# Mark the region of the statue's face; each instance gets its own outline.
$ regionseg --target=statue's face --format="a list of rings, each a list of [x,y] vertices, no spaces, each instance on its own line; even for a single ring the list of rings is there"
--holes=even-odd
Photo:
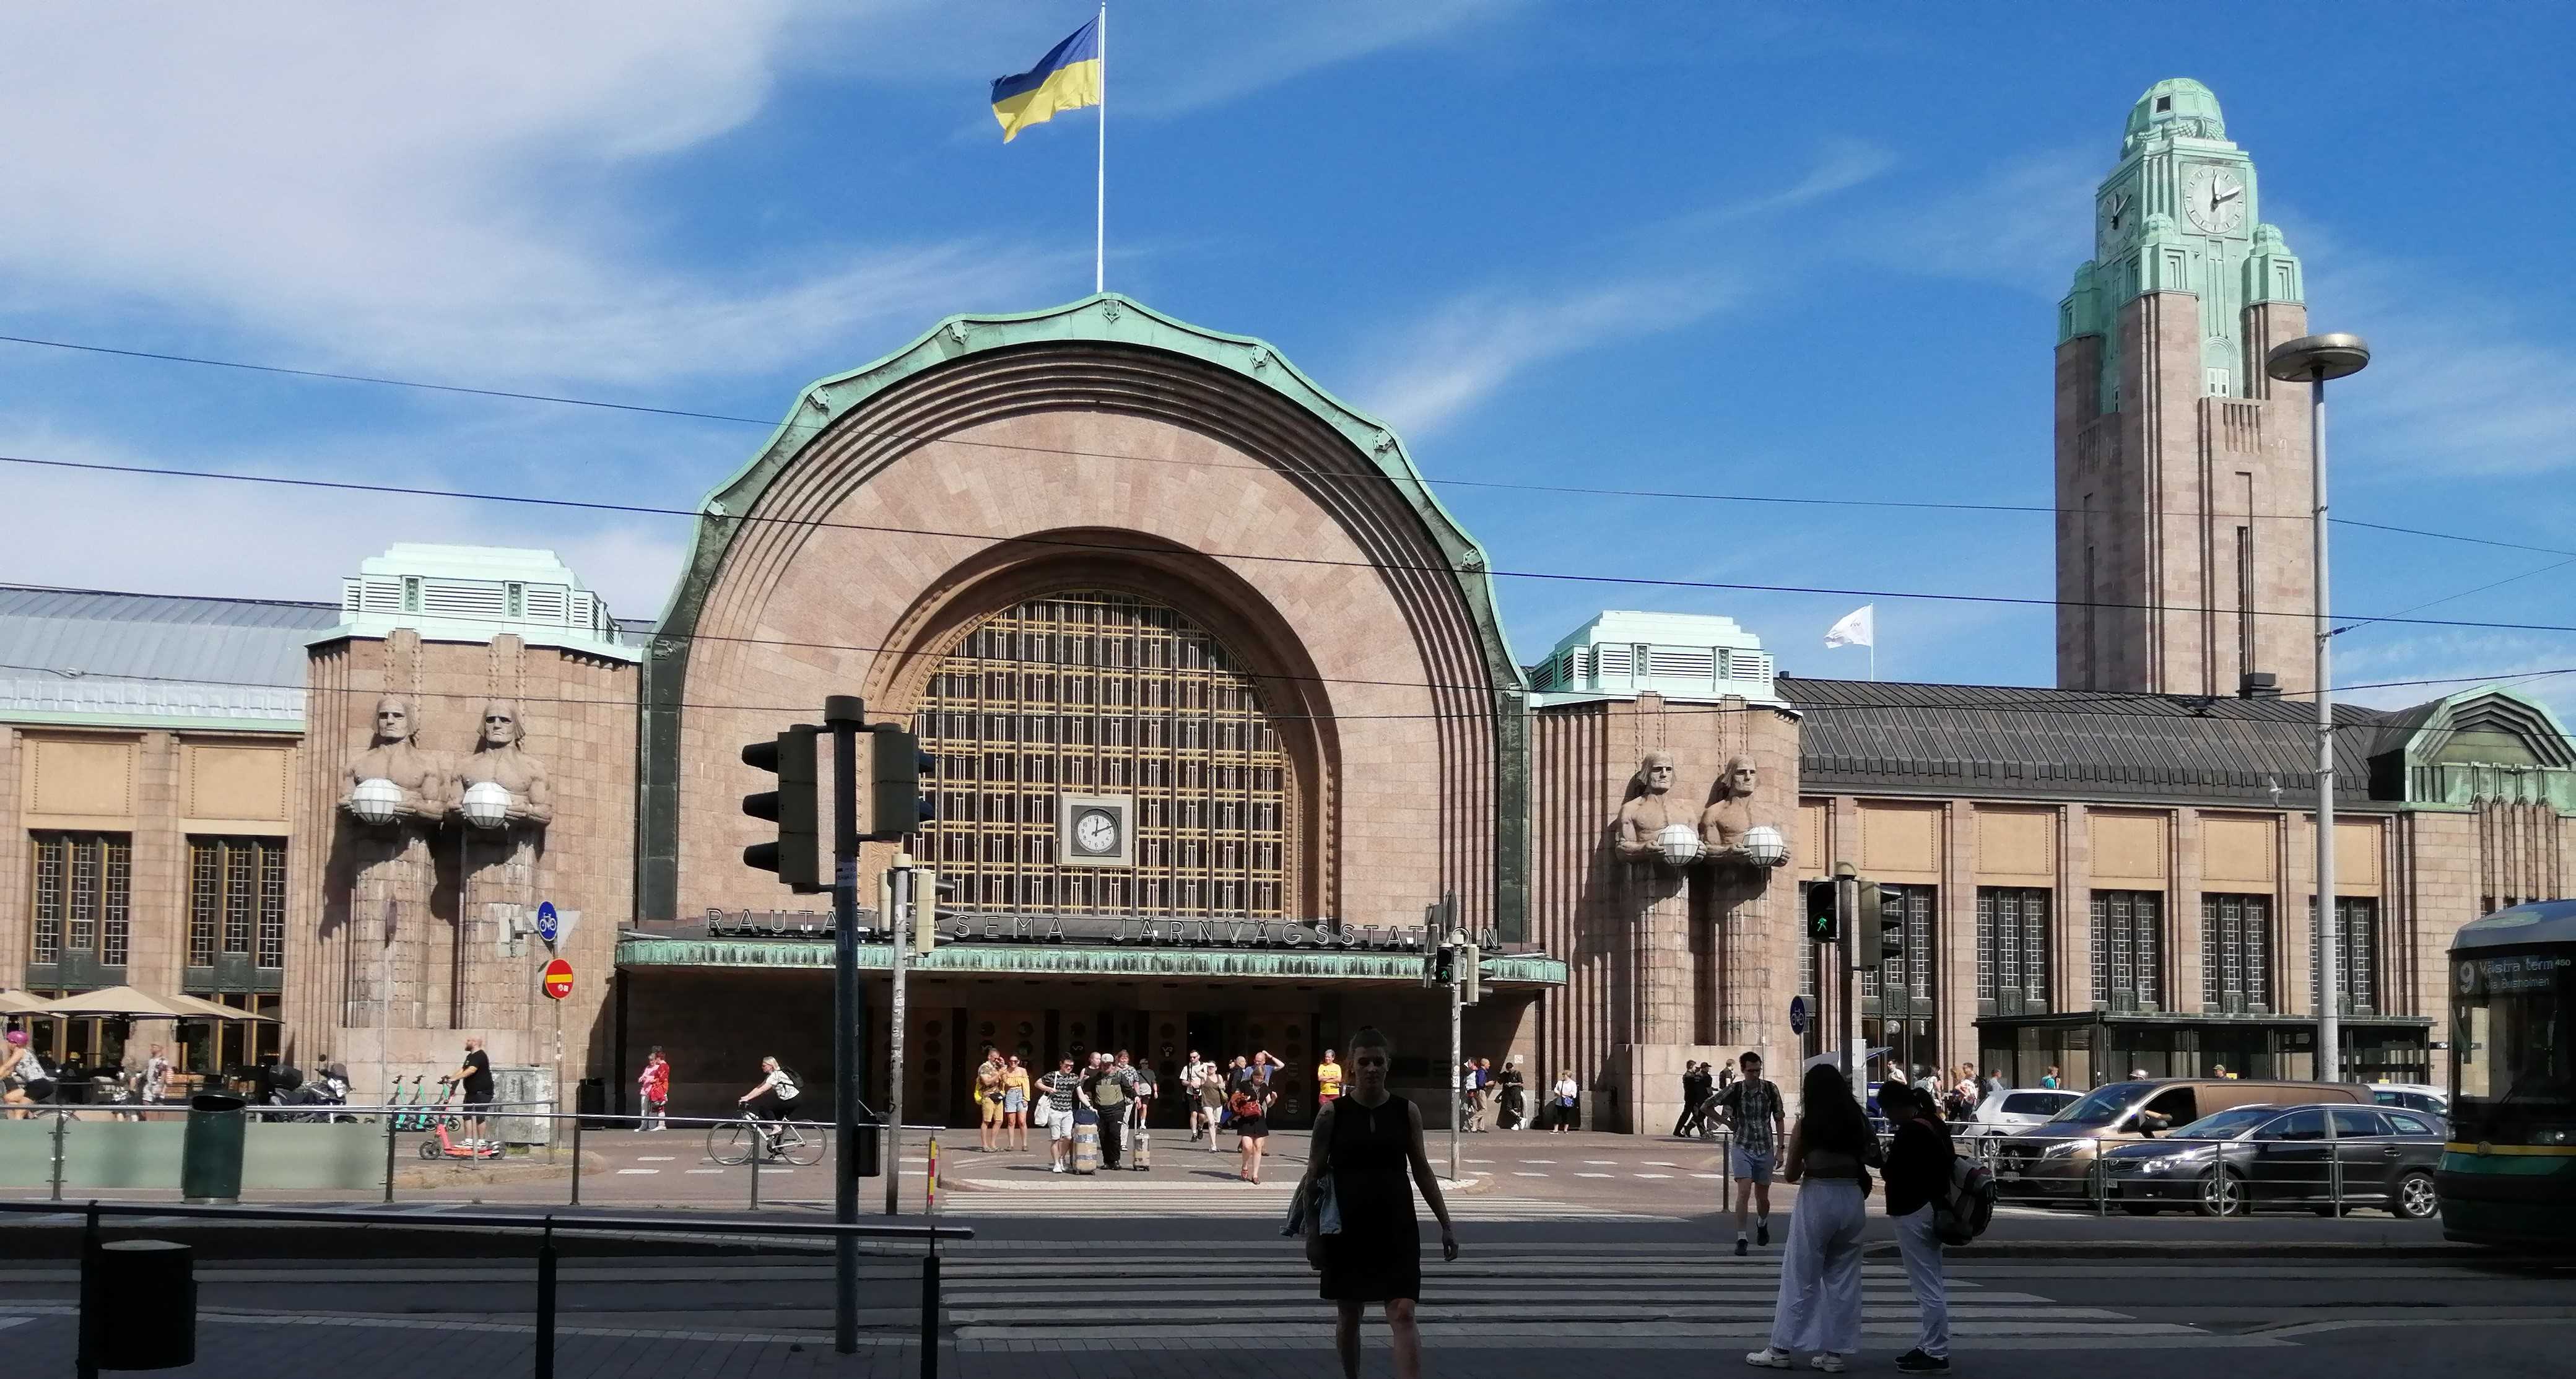
[[[1659,759],[1650,760],[1646,767],[1647,788],[1652,793],[1660,794],[1668,792],[1673,786],[1676,772],[1674,764],[1668,759]]]
[[[1738,763],[1730,773],[1728,782],[1731,790],[1740,795],[1748,795],[1754,792],[1758,780],[1757,769],[1752,763]]]
[[[482,735],[484,743],[496,747],[511,745],[516,736],[515,720],[509,711],[496,706],[487,711],[482,721]]]
[[[375,719],[377,736],[381,739],[392,740],[406,740],[410,735],[407,706],[396,700],[380,701],[376,708]]]

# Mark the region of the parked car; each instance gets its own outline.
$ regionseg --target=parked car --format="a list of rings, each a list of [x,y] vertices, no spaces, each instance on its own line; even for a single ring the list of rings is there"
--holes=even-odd
[[[2384,1107],[2393,1107],[2429,1114],[2447,1119],[2449,1098],[2447,1088],[2425,1084],[2375,1083],[2368,1085],[2374,1102]]]
[[[2291,1106],[2264,1104],[2233,1107],[2150,1140],[2111,1146],[2103,1151],[2104,1183],[2111,1198],[2132,1214],[2148,1214],[2170,1206],[2190,1206],[2211,1217],[2235,1216],[2266,1207],[2296,1207],[2331,1215],[2356,1207],[2378,1208],[2404,1219],[2428,1219],[2440,1208],[2435,1178],[2446,1134],[2438,1117],[2407,1109],[2329,1102]]]
[[[2281,1104],[2328,1101],[2370,1105],[2369,1089],[2359,1084],[2264,1081],[2233,1079],[2150,1079],[2106,1084],[2086,1094],[2047,1123],[2008,1136],[1994,1146],[1993,1165],[2000,1193],[2014,1198],[2087,1202],[2096,1192],[2092,1169],[2097,1146],[2149,1138],[2223,1110],[2260,1103]]]
[[[2072,1090],[2019,1088],[1989,1094],[1979,1104],[1970,1120],[1954,1127],[1954,1133],[1977,1138],[2001,1137],[2043,1124],[2081,1099],[2083,1094]]]

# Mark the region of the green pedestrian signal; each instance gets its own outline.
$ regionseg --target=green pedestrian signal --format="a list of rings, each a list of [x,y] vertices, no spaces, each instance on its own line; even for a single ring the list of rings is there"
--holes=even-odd
[[[1803,884],[1807,934],[1810,941],[1819,944],[1835,944],[1839,936],[1836,885],[1833,881],[1812,881]]]

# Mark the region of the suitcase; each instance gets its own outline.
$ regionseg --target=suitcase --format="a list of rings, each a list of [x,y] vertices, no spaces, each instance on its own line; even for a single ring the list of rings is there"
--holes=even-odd
[[[1151,1171],[1151,1135],[1148,1129],[1140,1125],[1131,1130],[1130,1155],[1130,1164],[1135,1171]]]
[[[1098,1172],[1101,1162],[1101,1155],[1097,1121],[1080,1121],[1075,1126],[1073,1172],[1079,1175],[1090,1175]]]

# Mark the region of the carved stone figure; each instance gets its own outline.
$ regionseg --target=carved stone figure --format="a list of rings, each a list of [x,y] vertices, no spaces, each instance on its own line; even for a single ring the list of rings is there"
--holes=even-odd
[[[375,734],[370,748],[353,759],[347,768],[342,809],[356,814],[352,797],[362,782],[379,779],[391,781],[401,793],[394,809],[397,821],[432,821],[447,812],[447,774],[439,756],[416,745],[417,722],[406,699],[390,695],[380,698],[374,709]]]
[[[1751,760],[1740,756],[1729,759],[1719,777],[1711,802],[1700,816],[1699,825],[1707,856],[1717,864],[1747,862],[1742,850],[1745,833],[1765,820],[1757,817],[1753,796],[1759,785],[1758,769]]]
[[[1678,772],[1672,755],[1656,750],[1645,755],[1629,786],[1629,797],[1617,815],[1615,849],[1621,858],[1634,861],[1661,856],[1656,836],[1669,825],[1690,823],[1688,803],[1671,795]]]
[[[550,786],[544,764],[520,747],[525,730],[516,703],[496,700],[485,705],[475,750],[459,763],[450,805],[460,808],[466,791],[487,783],[500,786],[508,795],[507,818],[512,824],[549,822],[552,814]]]

